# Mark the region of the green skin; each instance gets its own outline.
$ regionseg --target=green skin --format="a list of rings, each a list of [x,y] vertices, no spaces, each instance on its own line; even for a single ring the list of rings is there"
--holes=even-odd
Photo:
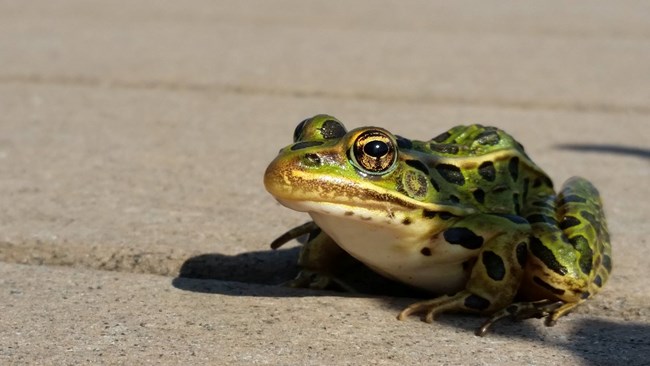
[[[491,315],[475,334],[483,335],[496,320],[506,317],[518,318],[545,317],[547,326],[597,293],[605,283],[611,271],[611,249],[604,214],[598,192],[586,179],[576,177],[569,179],[556,195],[548,176],[531,161],[520,144],[502,130],[479,125],[457,126],[428,141],[407,140],[375,126],[348,131],[336,118],[326,115],[317,115],[300,123],[294,132],[294,143],[283,149],[265,172],[265,187],[278,201],[290,208],[309,213],[315,221],[289,231],[272,244],[273,249],[305,233],[311,234],[298,259],[303,271],[290,285],[300,287],[325,288],[333,282],[352,291],[334,272],[351,256],[382,275],[442,296],[413,304],[400,313],[399,320],[421,312],[428,323],[441,312],[460,311]]]

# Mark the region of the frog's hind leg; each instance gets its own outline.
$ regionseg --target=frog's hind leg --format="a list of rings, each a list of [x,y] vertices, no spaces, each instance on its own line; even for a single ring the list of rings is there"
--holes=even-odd
[[[577,298],[572,301],[568,300],[563,305],[552,311],[546,318],[545,325],[550,326],[554,325],[559,318],[567,314],[574,308],[598,292],[607,280],[612,267],[610,240],[603,208],[599,193],[595,187],[586,179],[578,177],[573,177],[566,181],[557,198],[557,212],[559,220],[559,226],[563,234],[578,253],[577,265],[582,275],[586,277],[586,283],[581,287],[573,289]]]
[[[560,228],[571,244],[580,255],[578,264],[581,271],[588,276],[588,286],[581,296],[585,299],[590,298],[599,291],[607,280],[612,269],[611,248],[610,240],[603,208],[599,193],[595,187],[586,179],[578,177],[572,177],[565,183],[557,199],[559,223]]]
[[[398,319],[402,320],[413,314],[423,313],[425,322],[432,322],[438,314],[450,311],[490,314],[501,309],[510,304],[515,295],[520,284],[526,259],[528,236],[530,229],[527,221],[517,216],[503,215],[480,214],[462,219],[442,233],[446,240],[451,246],[450,250],[471,250],[479,252],[464,290],[452,295],[446,295],[430,300],[418,302],[409,306],[398,315]],[[472,257],[471,251],[466,257]],[[454,249],[455,244],[460,247]]]
[[[524,299],[531,300],[513,304],[492,315],[476,333],[485,332],[494,322],[506,317],[520,319],[545,317],[545,325],[550,326],[554,325],[558,319],[595,294],[605,282],[611,268],[611,250],[603,210],[597,190],[586,179],[574,177],[567,181],[556,198],[552,196],[546,197],[546,202],[538,201],[528,206],[525,214],[532,227],[533,234],[530,239],[528,261],[523,282],[519,292]]]

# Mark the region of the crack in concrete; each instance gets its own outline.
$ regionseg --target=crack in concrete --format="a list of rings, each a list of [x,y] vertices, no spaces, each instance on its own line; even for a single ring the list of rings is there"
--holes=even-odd
[[[59,244],[38,241],[18,244],[7,242],[0,242],[0,262],[33,265],[46,265],[84,268],[109,271],[150,274],[172,277],[178,275],[180,269],[186,259],[198,253],[187,253],[176,251],[152,251],[144,252],[128,247],[75,245],[70,243]]]

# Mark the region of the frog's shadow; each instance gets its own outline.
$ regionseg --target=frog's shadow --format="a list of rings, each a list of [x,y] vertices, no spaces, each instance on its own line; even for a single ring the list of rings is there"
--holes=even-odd
[[[402,297],[425,297],[426,294],[380,276],[357,261],[352,262],[343,267],[341,277],[349,287],[360,290],[353,292],[346,292],[335,285],[327,290],[314,290],[290,288],[284,284],[296,277],[300,269],[297,264],[300,246],[287,249],[247,252],[236,255],[226,255],[218,253],[201,254],[188,259],[183,263],[177,277],[172,280],[172,285],[181,290],[239,296],[268,296],[291,297],[314,296],[354,296],[358,297],[379,296]],[[236,286],[235,283],[246,284],[248,286]]]
[[[285,283],[295,278],[300,269],[297,263],[300,246],[287,249],[250,252],[233,255],[226,255],[218,253],[202,254],[187,259],[182,265],[178,275],[171,281],[174,287],[186,291],[216,294],[231,296],[258,297],[303,297],[326,296],[376,298],[383,300],[384,304],[395,311],[395,315],[405,307],[419,299],[431,298],[431,295],[385,278],[377,274],[359,262],[351,262],[345,269],[345,280],[347,285],[359,290],[355,292],[344,291],[335,287],[324,290],[318,290],[288,287]],[[436,322],[470,332],[474,330],[480,321],[480,317],[469,314],[448,314]]]
[[[184,290],[197,292],[216,293],[227,295],[252,296],[266,296],[262,293],[258,293],[260,286],[254,286],[248,291],[233,293],[228,288],[222,288],[219,282],[236,282],[248,284],[269,285],[278,285],[299,273],[296,263],[299,247],[289,249],[248,252],[235,255],[228,255],[217,253],[203,254],[188,258],[182,265],[177,276],[172,283],[174,287]]]

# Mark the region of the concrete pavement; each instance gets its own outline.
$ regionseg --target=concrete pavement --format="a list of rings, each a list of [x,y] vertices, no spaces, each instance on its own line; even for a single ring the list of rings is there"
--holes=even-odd
[[[551,2],[391,2],[212,1],[175,2],[139,1],[0,1],[0,328],[0,362],[10,364],[180,364],[455,364],[553,365],[567,362],[586,365],[647,364],[650,352],[649,187],[645,182],[650,172],[650,29],[647,4],[638,2],[595,2],[579,5]],[[614,273],[602,293],[551,329],[537,321],[503,322],[485,339],[471,333],[481,318],[450,314],[431,326],[414,319],[398,323],[395,313],[413,299],[292,290],[277,286],[295,273],[296,246],[271,253],[267,246],[273,238],[307,218],[277,205],[261,185],[262,172],[279,148],[289,143],[297,121],[318,113],[333,113],[349,126],[378,125],[410,138],[429,138],[456,124],[473,122],[494,124],[512,133],[557,184],[576,174],[592,179],[603,195],[613,238]]]

